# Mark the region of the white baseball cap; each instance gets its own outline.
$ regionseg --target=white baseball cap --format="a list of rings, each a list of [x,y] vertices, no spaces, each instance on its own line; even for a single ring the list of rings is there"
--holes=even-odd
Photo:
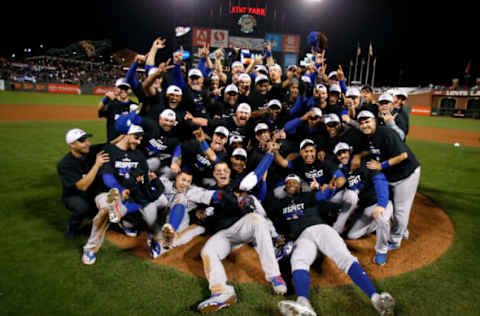
[[[241,66],[242,68],[244,67],[242,63],[240,61],[236,61],[232,63],[231,68],[238,67],[236,66]]]
[[[338,115],[334,113],[330,113],[330,114],[324,116],[324,123],[327,124],[333,122],[335,122],[340,123],[340,119]]]
[[[258,72],[262,71],[266,73],[264,74],[268,74],[268,72],[267,68],[263,65],[256,65],[254,69],[254,70]]]
[[[307,82],[307,83],[311,84],[311,78],[309,76],[305,75],[304,74],[301,78],[301,79],[303,82]]]
[[[387,93],[383,93],[382,96],[381,94],[378,100],[379,103],[383,101],[386,101],[391,103],[392,101],[393,103],[393,98],[391,94]]]
[[[232,153],[232,157],[235,156],[241,156],[245,158],[247,158],[247,153],[245,149],[238,147],[240,148],[236,148]]]
[[[282,105],[280,101],[276,99],[273,99],[268,102],[267,107],[270,108],[274,106],[276,106],[280,108],[281,110],[282,106]]]
[[[353,87],[349,87],[346,92],[346,97],[358,97],[360,96],[360,92],[358,88]]]
[[[375,118],[375,116],[371,111],[367,110],[363,110],[357,115],[357,119],[359,120],[363,118]]]
[[[408,98],[408,94],[405,89],[397,89],[394,95],[397,96],[402,96],[406,99]],[[478,79],[477,80],[478,82]]]
[[[330,79],[335,76],[336,78],[337,74],[337,71],[333,71],[328,74],[328,79]]]
[[[341,89],[339,85],[335,84],[331,85],[329,87],[329,92],[334,92],[341,93]]]
[[[315,146],[315,144],[313,140],[310,139],[307,139],[303,140],[300,144],[300,148],[299,146],[300,150],[301,150],[308,145],[312,145]]]
[[[210,80],[214,80],[215,79],[219,80],[219,76],[217,74],[213,74],[210,76]]]
[[[349,150],[351,149],[349,145],[347,143],[341,142],[339,143],[335,146],[334,151],[333,151],[335,155],[340,151],[343,150]]]
[[[254,132],[255,130],[255,133],[262,131],[269,130],[269,128],[267,124],[265,123],[258,123],[255,127]]]
[[[236,112],[246,112],[250,114],[251,112],[251,108],[249,104],[245,103],[240,103],[242,104],[239,104],[236,110]]]
[[[313,107],[310,111],[314,113],[315,115],[320,117],[322,116],[322,112],[320,108],[316,107]]]
[[[241,73],[238,78],[239,81],[246,81],[251,82],[251,78],[248,74],[244,73]]]
[[[148,76],[150,76],[159,70],[158,69],[157,67],[152,67],[148,72]]]
[[[223,126],[218,126],[214,131],[214,133],[219,134],[221,134],[228,138],[229,136],[229,132],[227,128]]]
[[[318,90],[325,92],[327,92],[327,89],[325,85],[321,84],[317,84],[315,88]]]
[[[164,119],[167,119],[175,121],[176,119],[176,114],[173,110],[169,109],[166,109],[161,112],[160,117]]]
[[[118,87],[124,86],[130,88],[131,88],[130,84],[127,82],[126,78],[121,78],[117,79],[115,83],[115,87],[120,88]]]
[[[289,174],[285,179],[285,183],[289,181],[290,180],[295,180],[299,183],[301,182],[300,178],[297,175],[293,174]]]
[[[144,131],[142,127],[141,126],[132,124],[129,128],[127,132],[127,135],[135,134],[136,135],[140,135],[144,133]]]
[[[257,76],[256,74],[255,80],[255,84],[258,84],[260,82],[267,81],[267,82],[269,81],[268,77],[262,74],[258,74]]]
[[[226,85],[225,92],[225,93],[234,92],[238,94],[239,92],[239,91],[236,85],[232,84],[231,84],[227,86]]]
[[[270,70],[275,69],[279,71],[283,71],[282,70],[281,66],[277,64],[273,64],[273,65],[269,67]]]
[[[167,89],[166,94],[174,94],[182,96],[180,95],[182,95],[182,91],[178,86],[174,85],[170,85]]]
[[[232,135],[229,140],[229,145],[230,145],[235,142],[239,142],[243,143],[243,137],[239,135]]]
[[[188,77],[196,76],[199,77],[203,78],[203,74],[202,73],[199,69],[195,68],[191,69],[190,69],[188,73]]]
[[[66,134],[65,139],[67,144],[70,144],[78,140],[83,137],[89,137],[93,136],[92,134],[88,134],[84,131],[78,128],[73,128],[75,129],[70,129]]]

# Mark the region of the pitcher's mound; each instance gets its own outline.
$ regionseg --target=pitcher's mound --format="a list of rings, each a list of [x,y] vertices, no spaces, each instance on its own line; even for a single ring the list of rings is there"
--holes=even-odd
[[[412,271],[433,262],[447,250],[454,241],[454,229],[453,224],[447,215],[428,198],[417,193],[411,214],[409,226],[410,235],[408,240],[403,241],[401,249],[389,252],[387,265],[379,266],[373,263],[375,240],[375,234],[361,239],[346,241],[348,247],[372,279],[379,279]],[[156,263],[170,266],[184,272],[204,277],[202,262],[200,256],[201,249],[208,237],[204,236],[198,236],[187,244],[176,248],[154,260],[150,256],[145,243],[145,234],[137,238],[130,238],[110,230],[106,237],[123,249],[128,250],[137,255],[153,261]],[[246,244],[230,254],[223,262],[230,282],[253,282],[267,285],[256,251]],[[326,258],[321,264],[313,265],[311,271],[311,284],[320,286],[337,285],[351,283],[349,277],[336,267],[330,259]]]

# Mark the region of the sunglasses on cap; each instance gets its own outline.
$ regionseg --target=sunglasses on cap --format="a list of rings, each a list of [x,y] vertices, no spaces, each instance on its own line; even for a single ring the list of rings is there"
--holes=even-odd
[[[326,124],[326,126],[331,128],[335,127],[340,123],[336,122],[330,122]]]
[[[380,101],[379,104],[381,105],[385,105],[391,103],[388,101]]]
[[[83,136],[78,139],[76,140],[81,143],[85,142],[88,138],[88,135],[85,135]]]
[[[237,93],[233,91],[229,91],[231,92],[227,92],[227,95],[232,97],[237,95]]]

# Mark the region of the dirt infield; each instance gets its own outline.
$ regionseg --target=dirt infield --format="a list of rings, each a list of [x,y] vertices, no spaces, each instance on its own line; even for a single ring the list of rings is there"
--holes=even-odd
[[[408,272],[422,267],[435,261],[450,247],[453,242],[455,233],[453,224],[447,215],[429,199],[421,194],[417,194],[411,214],[409,228],[410,238],[402,243],[402,248],[389,253],[387,264],[381,267],[372,262],[375,252],[375,234],[358,240],[346,240],[347,246],[357,258],[367,273],[374,279],[379,279]],[[109,231],[106,237],[123,249],[159,264],[168,265],[184,272],[204,277],[203,267],[200,255],[201,248],[208,238],[204,236],[198,236],[188,244],[178,247],[154,260],[150,256],[145,243],[145,235],[138,238],[129,238],[117,232]],[[229,281],[267,284],[256,251],[249,246],[245,245],[233,252],[223,261]],[[326,258],[321,265],[313,266],[311,270],[312,284],[320,286],[338,285],[352,283],[348,276],[336,267],[330,259]]]
[[[43,120],[47,121],[64,120],[97,120],[98,118],[96,107],[92,106],[70,106],[22,105],[0,105],[0,121],[34,121]],[[418,126],[412,126],[408,136],[409,138],[446,143],[453,143],[458,142],[463,145],[467,145],[471,146],[480,147],[480,132],[475,132],[446,129]]]

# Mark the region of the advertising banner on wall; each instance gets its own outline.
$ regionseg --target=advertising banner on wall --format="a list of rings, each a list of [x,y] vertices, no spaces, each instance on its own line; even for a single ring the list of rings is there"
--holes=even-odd
[[[211,36],[210,41],[210,47],[217,47],[215,48],[221,47],[225,47],[225,49],[228,45],[228,35],[229,35],[227,30],[212,29],[210,32]]]
[[[262,38],[256,38],[236,37],[230,36],[229,39],[229,44],[243,49],[247,49],[257,51],[263,51],[264,47],[264,39]]]
[[[50,93],[69,94],[81,94],[81,92],[80,85],[66,84],[48,84],[48,92]]]
[[[282,51],[284,52],[293,53],[297,53],[299,52],[300,44],[300,36],[298,35],[294,35],[288,34],[290,35],[283,35],[282,44]]]
[[[269,41],[271,42],[272,52],[281,52],[282,50],[282,34],[278,34],[268,33],[265,36],[265,42]]]
[[[112,87],[104,86],[95,86],[93,89],[93,94],[98,95],[103,95],[107,92],[112,90],[113,89]]]
[[[211,37],[210,33],[211,29],[201,28],[194,28],[193,30],[192,43],[193,46],[198,46],[211,45],[210,41]]]

